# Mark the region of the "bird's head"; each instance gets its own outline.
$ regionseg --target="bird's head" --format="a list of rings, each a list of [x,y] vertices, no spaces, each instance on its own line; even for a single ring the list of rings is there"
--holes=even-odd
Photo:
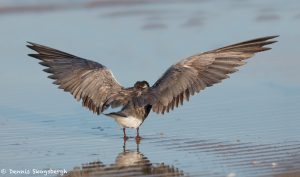
[[[134,88],[141,90],[143,90],[150,87],[148,82],[146,81],[138,81],[134,84]]]

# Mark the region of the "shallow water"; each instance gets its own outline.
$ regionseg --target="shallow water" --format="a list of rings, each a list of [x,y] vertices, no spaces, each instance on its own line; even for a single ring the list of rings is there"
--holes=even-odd
[[[300,176],[300,85],[298,52],[300,36],[300,2],[295,0],[283,1],[246,1],[198,1],[194,0],[182,1],[137,1],[133,0],[119,1],[85,1],[77,0],[75,4],[68,1],[54,1],[50,4],[45,2],[31,0],[21,1],[12,1],[2,0],[0,11],[0,55],[1,59],[0,72],[0,170],[5,169],[0,176],[46,176],[42,174],[32,174],[33,169],[47,170],[52,169],[69,171],[65,176],[213,176],[243,177],[251,176]],[[152,83],[172,64],[190,55],[252,38],[279,34],[278,43],[272,44],[272,50],[258,54],[229,79],[203,91],[181,107],[163,116],[151,113],[141,128],[140,132],[143,138],[138,146],[134,140],[135,130],[127,130],[130,138],[124,147],[121,130],[115,122],[103,116],[95,116],[85,109],[68,94],[55,88],[36,60],[27,56],[31,51],[25,47],[25,40],[47,45],[83,57],[95,60],[110,68],[123,86],[130,86],[137,80],[146,80]],[[29,170],[30,174],[15,174],[23,170]]]

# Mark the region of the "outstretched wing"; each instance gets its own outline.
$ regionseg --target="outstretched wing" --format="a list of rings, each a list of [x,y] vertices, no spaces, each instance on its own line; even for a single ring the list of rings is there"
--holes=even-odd
[[[71,93],[77,101],[82,100],[82,105],[86,107],[95,113],[99,114],[103,112],[109,105],[106,104],[107,100],[112,96],[118,96],[119,102],[118,106],[123,103],[123,97],[127,94],[125,89],[116,81],[111,71],[104,66],[96,62],[78,57],[61,51],[34,43],[28,42],[31,45],[26,45],[38,53],[36,54],[29,54],[29,56],[36,58],[41,60],[40,64],[47,67],[44,71],[51,74],[51,75],[47,77],[56,80],[52,83],[59,85],[59,88]],[[118,93],[123,93],[119,96]]]
[[[278,36],[269,36],[255,39],[239,43],[196,55],[187,58],[170,67],[154,85],[140,96],[134,100],[134,104],[140,106],[151,104],[154,112],[159,113],[169,112],[169,110],[182,105],[184,100],[189,100],[190,95],[197,93],[204,89],[222,81],[224,79],[229,78],[228,74],[238,71],[237,67],[245,64],[245,60],[252,57],[255,53],[271,49],[263,46],[276,42],[277,41],[270,40]]]

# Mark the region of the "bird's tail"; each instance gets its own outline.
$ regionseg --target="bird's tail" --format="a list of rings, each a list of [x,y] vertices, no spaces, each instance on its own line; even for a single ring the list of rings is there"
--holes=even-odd
[[[107,116],[113,118],[126,118],[127,117],[124,113],[118,112],[110,112],[112,113],[104,114]]]

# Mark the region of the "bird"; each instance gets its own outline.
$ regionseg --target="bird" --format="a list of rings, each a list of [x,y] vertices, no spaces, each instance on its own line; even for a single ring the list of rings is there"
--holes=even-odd
[[[278,35],[257,38],[201,53],[185,58],[170,66],[152,86],[146,81],[138,81],[131,87],[125,87],[120,84],[114,76],[111,70],[105,66],[97,62],[79,57],[62,51],[32,42],[28,42],[27,46],[36,52],[28,55],[41,61],[38,63],[46,67],[43,71],[50,74],[48,78],[53,79],[58,88],[63,90],[72,94],[75,99],[82,102],[82,106],[87,108],[94,113],[98,115],[103,114],[113,119],[120,125],[123,130],[123,136],[124,140],[128,138],[126,134],[126,128],[132,128],[136,129],[136,140],[140,140],[139,128],[148,116],[151,110],[158,114],[163,114],[172,110],[182,105],[184,101],[189,101],[190,96],[195,95],[206,88],[214,85],[229,77],[229,74],[238,71],[238,67],[244,65],[247,59],[252,58],[256,53],[272,49],[266,46],[275,42]],[[120,107],[122,109],[116,112],[104,113],[109,107],[114,108]]]
[[[62,174],[62,177],[96,177],[103,176],[107,177],[112,176],[124,177],[133,176],[140,176],[171,177],[188,176],[184,171],[180,169],[175,166],[162,162],[156,163],[158,162],[151,162],[151,160],[141,152],[138,150],[127,150],[125,149],[117,155],[114,162],[110,164],[106,164],[99,160],[86,163],[83,163],[79,166],[74,167],[73,170],[69,170],[66,174]]]

